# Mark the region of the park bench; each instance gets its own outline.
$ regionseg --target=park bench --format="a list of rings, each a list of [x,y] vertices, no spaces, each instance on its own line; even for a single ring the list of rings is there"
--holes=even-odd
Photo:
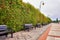
[[[28,30],[33,29],[33,25],[31,24],[24,24],[24,30],[30,31]]]
[[[35,27],[40,28],[41,26],[40,22],[39,24],[38,22]]]
[[[5,34],[6,38],[9,33],[11,34],[11,38],[13,38],[13,34],[12,30],[8,29],[6,25],[0,25],[0,36],[4,36]]]

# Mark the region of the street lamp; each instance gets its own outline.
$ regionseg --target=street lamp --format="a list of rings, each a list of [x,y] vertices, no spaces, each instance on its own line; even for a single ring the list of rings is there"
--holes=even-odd
[[[40,8],[39,10],[41,11],[41,7],[43,4],[44,6],[44,1],[41,1],[40,4],[39,8]],[[42,14],[41,17],[41,22],[43,25],[42,20]],[[44,18],[43,17],[43,19],[44,19]]]
[[[41,11],[41,6],[44,5],[44,1],[41,1],[40,3],[40,7],[39,7]]]

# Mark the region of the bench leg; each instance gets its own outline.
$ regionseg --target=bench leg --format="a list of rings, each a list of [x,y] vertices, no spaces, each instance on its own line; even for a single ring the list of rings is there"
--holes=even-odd
[[[29,32],[29,29],[26,30]]]
[[[8,35],[9,34],[4,35],[7,37]]]
[[[13,38],[13,33],[11,33],[11,38]]]
[[[11,38],[13,38],[13,33],[11,33]]]
[[[8,33],[5,33],[6,38],[8,35]]]
[[[24,29],[24,31],[28,31],[29,33],[29,28],[25,28],[27,29]]]

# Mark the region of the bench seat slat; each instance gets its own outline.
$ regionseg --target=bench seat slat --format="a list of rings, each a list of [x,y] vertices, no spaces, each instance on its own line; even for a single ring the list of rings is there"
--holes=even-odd
[[[8,31],[2,31],[4,32],[0,32],[0,35],[6,33],[8,33]]]

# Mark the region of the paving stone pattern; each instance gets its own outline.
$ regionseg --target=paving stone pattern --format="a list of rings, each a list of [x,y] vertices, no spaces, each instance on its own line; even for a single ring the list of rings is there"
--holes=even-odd
[[[28,31],[30,32],[26,31],[23,31],[17,32],[12,35],[14,35],[13,38],[10,38],[10,34],[9,33],[8,37],[2,36],[0,36],[0,40],[37,40],[40,35],[50,26],[48,25],[44,26],[40,28],[38,28]]]
[[[48,35],[47,40],[60,40],[60,22],[59,24],[57,23],[53,23],[51,27],[51,29]]]

